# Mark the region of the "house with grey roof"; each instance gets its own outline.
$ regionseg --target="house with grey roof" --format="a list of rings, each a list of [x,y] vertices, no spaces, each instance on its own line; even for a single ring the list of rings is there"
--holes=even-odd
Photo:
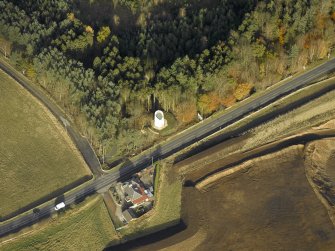
[[[122,184],[121,188],[124,195],[125,201],[129,204],[136,206],[148,201],[149,201],[150,195],[146,189],[142,186],[140,181],[135,179],[133,179],[129,181]]]

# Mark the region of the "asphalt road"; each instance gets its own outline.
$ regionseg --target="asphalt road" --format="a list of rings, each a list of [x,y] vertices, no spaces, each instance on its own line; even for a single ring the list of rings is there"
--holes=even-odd
[[[150,165],[152,160],[156,160],[165,158],[194,143],[210,135],[224,127],[238,120],[251,112],[256,110],[291,92],[309,84],[318,79],[335,70],[335,58],[309,71],[298,77],[292,79],[286,83],[270,89],[256,99],[251,100],[242,106],[235,108],[215,119],[205,121],[193,128],[187,130],[177,135],[166,142],[152,149],[151,152],[135,157],[125,164],[119,171],[110,173],[98,178],[91,183],[78,190],[71,192],[62,198],[55,199],[52,205],[48,205],[37,210],[32,211],[27,214],[8,221],[0,225],[0,237],[12,232],[18,231],[25,226],[29,226],[43,218],[48,217],[55,212],[53,206],[63,200],[66,205],[80,202],[88,195],[92,194],[105,187],[110,185],[119,180],[128,177],[132,174]]]

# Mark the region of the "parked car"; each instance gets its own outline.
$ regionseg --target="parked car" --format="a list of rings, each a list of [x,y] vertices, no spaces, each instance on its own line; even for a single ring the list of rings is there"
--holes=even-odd
[[[57,211],[63,208],[65,208],[65,204],[66,203],[62,202],[60,203],[55,206],[55,210]]]

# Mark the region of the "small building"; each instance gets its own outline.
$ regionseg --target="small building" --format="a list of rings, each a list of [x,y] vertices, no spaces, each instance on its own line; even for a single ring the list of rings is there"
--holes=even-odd
[[[122,213],[124,220],[128,223],[134,219],[136,218],[136,217],[132,210],[130,209],[128,209],[122,212]]]
[[[135,218],[140,217],[147,212],[152,209],[154,200],[153,178],[154,174],[154,168],[150,167],[137,173],[129,180],[119,184],[117,188],[117,192],[122,199],[122,214],[118,215],[121,221],[126,224]]]
[[[135,206],[137,206],[145,202],[148,202],[152,196],[150,196],[151,194],[144,188],[139,180],[138,180],[133,179],[128,182],[127,182],[122,185],[122,189],[125,196],[125,201],[129,204]]]

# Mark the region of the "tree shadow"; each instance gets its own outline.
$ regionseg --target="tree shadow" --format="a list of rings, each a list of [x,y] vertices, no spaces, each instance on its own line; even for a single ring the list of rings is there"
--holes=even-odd
[[[61,188],[56,190],[45,196],[28,204],[28,205],[21,207],[23,208],[18,209],[15,211],[6,215],[3,215],[1,219],[0,217],[0,222],[5,221],[14,217],[29,210],[33,209],[38,206],[46,202],[51,200],[56,197],[56,200],[62,196],[64,196],[64,193],[78,186],[91,179],[93,177],[89,175],[87,175]]]
[[[35,214],[39,214],[41,210],[40,209],[36,207],[36,208],[33,209],[33,213]]]
[[[134,170],[135,170],[135,166],[133,162],[132,162],[130,158],[126,158],[126,159],[119,170],[119,179],[122,181],[129,179],[130,179],[133,174]]]
[[[85,200],[85,196],[76,195],[75,199],[74,204],[76,204],[76,205],[81,203]]]
[[[65,197],[64,193],[60,195],[54,200],[53,206],[47,205],[40,208],[34,208],[30,213],[20,216],[20,217],[0,226],[0,237],[13,233],[19,232],[22,228],[33,225],[42,219],[50,217],[55,211],[55,206],[61,202],[65,202],[65,204],[69,205],[73,203],[76,204],[83,202],[87,196],[94,194],[97,190],[98,183],[93,183],[76,192],[74,199],[71,194]]]
[[[127,161],[129,159],[127,158],[120,158],[111,162],[106,163],[105,161],[106,165],[107,164],[109,170],[110,170],[114,167],[117,166],[122,163]]]
[[[138,158],[132,158],[134,159],[127,158],[126,160],[119,170],[119,180],[122,181],[126,180],[131,178],[134,173],[138,172],[147,167],[158,161],[164,157],[162,153],[162,149],[160,145],[158,145],[152,152],[144,155],[140,155]]]
[[[209,171],[204,175],[194,181],[189,180],[189,183],[194,185],[204,180],[213,175],[222,171],[233,167],[241,164],[249,160],[264,156],[281,150],[293,145],[305,144],[312,141],[319,140],[325,138],[333,137],[335,135],[332,133],[320,135],[314,133],[310,133],[305,135],[300,136],[296,136],[292,138],[290,138],[284,141],[273,145],[259,151],[254,152],[250,152],[250,154],[247,154],[243,157],[242,157],[235,161],[229,163],[214,170]]]
[[[133,12],[127,7],[109,0],[90,1],[74,0],[74,6],[75,14],[79,19],[93,27],[93,29],[98,31],[100,27],[108,25],[112,29],[112,34],[117,36],[120,42],[119,49],[122,56],[140,57],[144,61],[152,61],[149,64],[157,70],[164,66],[168,66],[178,58],[181,58],[187,55],[193,57],[200,53],[205,49],[209,49],[220,41],[226,41],[231,30],[236,30],[243,21],[245,14],[253,10],[256,5],[256,1],[228,0],[223,2],[218,0],[199,0],[177,1],[162,1],[147,8],[150,4],[146,4],[145,8],[140,11]],[[92,56],[98,53],[98,57],[102,52],[101,48],[95,48],[95,52],[91,52]],[[86,55],[84,61],[90,61]],[[130,1],[132,6],[135,1]]]
[[[53,211],[53,209],[48,208],[50,207],[46,207],[41,209],[37,208],[33,209],[32,212],[21,217],[6,224],[1,225],[0,228],[0,238],[9,234],[13,234],[18,232],[22,229],[33,225],[43,219],[48,218],[50,217]]]
[[[185,180],[184,184],[182,185],[185,187],[194,187],[196,183],[191,180]]]
[[[133,14],[130,9],[119,4],[114,7],[113,1],[108,0],[90,1],[74,0],[74,8],[80,20],[81,20],[85,23],[91,25],[95,29],[105,25],[111,26],[113,30],[119,33],[127,31],[127,30],[136,28],[136,21],[138,17],[138,14]],[[114,18],[116,14],[119,18],[119,22],[116,26]]]
[[[76,204],[76,205],[81,203],[84,202],[87,197],[93,194],[98,190],[96,186],[96,185],[93,184],[89,186],[84,188],[75,195],[74,204]]]

